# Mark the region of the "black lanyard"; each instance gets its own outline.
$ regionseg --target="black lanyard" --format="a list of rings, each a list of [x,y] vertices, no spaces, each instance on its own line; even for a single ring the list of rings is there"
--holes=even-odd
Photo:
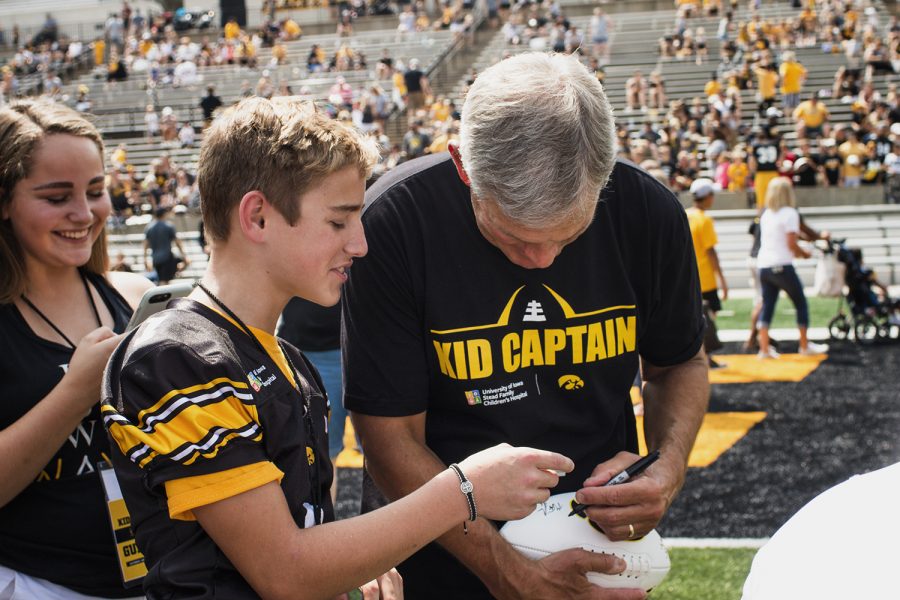
[[[26,297],[24,293],[21,296],[22,301],[33,311],[62,338],[69,346],[72,350],[76,350],[76,345],[41,311]],[[96,320],[97,327],[102,327],[102,322],[100,316],[88,284],[87,279],[83,272],[78,270]]]
[[[321,497],[318,474],[318,461],[322,459],[314,454],[317,452],[316,436],[312,418],[311,393],[308,382],[302,376],[294,364],[289,354],[279,340],[278,344],[290,367],[296,383],[296,390],[300,393],[303,409],[303,418],[309,447],[313,448],[314,458],[313,464],[308,464],[308,474],[313,504],[313,518],[315,524],[319,524],[323,521],[320,515]],[[198,282],[197,286],[234,321],[243,332],[251,338],[259,350],[266,356],[272,358],[259,340],[237,315],[232,311],[203,284]]]

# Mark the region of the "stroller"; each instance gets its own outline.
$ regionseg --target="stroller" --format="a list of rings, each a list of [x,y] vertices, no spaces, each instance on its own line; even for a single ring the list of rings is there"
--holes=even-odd
[[[900,339],[900,301],[890,299],[886,286],[877,281],[872,270],[864,265],[861,249],[846,247],[844,239],[834,239],[827,242],[823,251],[827,253],[836,253],[837,260],[845,265],[845,293],[840,296],[837,315],[829,322],[828,328],[832,340],[846,340],[852,328],[857,344],[871,344],[875,342]],[[873,288],[879,288],[883,295],[881,301]],[[845,302],[850,312],[845,311]]]

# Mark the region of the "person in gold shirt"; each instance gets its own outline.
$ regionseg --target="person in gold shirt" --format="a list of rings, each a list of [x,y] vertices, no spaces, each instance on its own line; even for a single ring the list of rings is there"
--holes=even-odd
[[[282,27],[283,32],[286,40],[294,40],[300,38],[302,34],[302,30],[298,23],[294,20],[289,18],[284,23]]]
[[[827,136],[829,132],[827,121],[830,115],[828,110],[824,103],[819,102],[818,95],[814,92],[810,94],[809,99],[800,103],[794,111],[793,116],[796,122],[796,129],[798,137],[803,138],[809,138]]]
[[[431,120],[436,122],[445,123],[450,119],[451,111],[448,100],[440,95],[430,108]]]
[[[105,56],[106,46],[106,42],[101,38],[97,38],[91,45],[94,55],[94,65],[103,65]]]
[[[280,65],[285,63],[287,55],[287,50],[284,44],[277,40],[273,45],[271,51],[272,58],[272,62],[277,65]]]
[[[717,95],[721,92],[722,88],[721,84],[718,80],[717,73],[713,72],[710,77],[708,82],[704,85],[704,93],[707,98],[712,96]]]
[[[865,162],[868,152],[867,146],[860,141],[858,133],[854,130],[848,130],[848,139],[838,147],[838,153],[843,161],[843,179],[845,187],[860,187]]]
[[[806,68],[796,60],[796,54],[792,51],[786,51],[783,55],[783,61],[779,69],[781,80],[782,106],[786,112],[791,111],[797,107],[799,103],[802,86],[807,74]]]
[[[713,183],[710,179],[700,178],[691,183],[690,191],[693,197],[694,205],[686,210],[696,258],[700,282],[701,294],[704,304],[708,303],[709,311],[713,318],[721,308],[717,279],[721,286],[722,299],[728,299],[728,286],[720,265],[715,247],[718,241],[713,221],[706,211],[710,209],[714,203],[715,191]],[[722,367],[710,357],[709,364],[712,368]]]
[[[224,26],[224,36],[226,40],[236,41],[240,34],[240,27],[237,22],[235,18],[232,17]]]
[[[759,65],[754,68],[754,72],[757,81],[758,97],[758,111],[760,116],[764,117],[768,108],[774,106],[776,94],[776,88],[779,78],[779,76],[775,66],[764,59]]]
[[[744,154],[741,150],[734,153],[732,158],[733,162],[729,165],[727,173],[728,177],[728,191],[742,191],[746,188],[747,180],[749,173],[749,168],[744,159]]]

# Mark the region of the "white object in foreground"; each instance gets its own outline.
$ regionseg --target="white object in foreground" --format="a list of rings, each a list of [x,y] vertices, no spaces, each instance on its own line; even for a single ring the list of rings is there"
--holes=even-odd
[[[670,560],[661,538],[655,529],[641,539],[612,542],[586,518],[578,515],[568,516],[575,502],[573,492],[551,496],[546,502],[539,504],[534,512],[521,520],[507,522],[500,530],[501,535],[523,554],[533,559],[540,559],[552,553],[572,548],[582,548],[588,551],[615,555],[623,559],[627,566],[624,572],[615,575],[593,572],[588,573],[588,579],[596,585],[607,588],[640,588],[648,591],[661,583],[670,569]]]
[[[863,475],[859,475],[823,492],[802,508],[782,526],[756,555],[743,589],[743,600],[794,600],[798,598],[813,598],[817,600],[843,600],[849,598],[898,598],[896,579],[900,557],[897,547],[900,534],[900,467],[898,463]]]

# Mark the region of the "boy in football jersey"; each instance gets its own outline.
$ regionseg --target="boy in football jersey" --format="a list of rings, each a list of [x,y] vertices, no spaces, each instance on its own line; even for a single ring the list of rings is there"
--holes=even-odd
[[[250,98],[225,111],[205,132],[198,173],[205,229],[211,247],[209,268],[189,298],[175,301],[128,336],[113,354],[105,376],[102,405],[103,420],[113,441],[112,461],[132,517],[136,540],[148,563],[143,589],[148,598],[330,598],[362,585],[383,598],[402,598],[400,577],[390,567],[451,527],[481,514],[498,519],[518,519],[530,513],[558,482],[558,471],[572,471],[572,461],[553,452],[499,446],[460,461],[404,502],[364,516],[335,523],[329,489],[333,474],[328,455],[327,427],[328,405],[319,376],[300,352],[273,335],[278,317],[291,297],[299,296],[325,306],[337,303],[351,263],[368,252],[361,222],[365,183],[378,152],[363,136],[295,98]],[[597,567],[620,572],[625,563],[609,558]]]

